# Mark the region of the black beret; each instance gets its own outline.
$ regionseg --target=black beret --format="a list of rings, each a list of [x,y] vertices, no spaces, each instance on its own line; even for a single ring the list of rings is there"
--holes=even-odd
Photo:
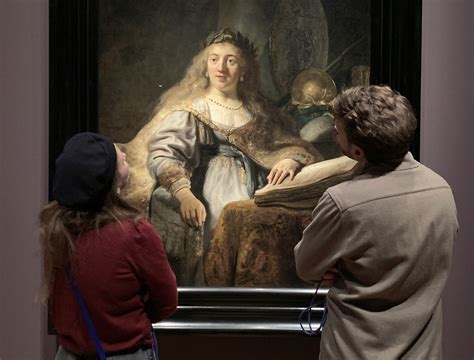
[[[75,135],[66,142],[62,153],[56,160],[55,174],[53,184],[53,197],[60,205],[77,210],[89,211],[100,210],[104,203],[107,193],[111,190],[115,176],[116,166],[116,150],[113,142],[108,138],[99,134],[88,132],[83,132]]]

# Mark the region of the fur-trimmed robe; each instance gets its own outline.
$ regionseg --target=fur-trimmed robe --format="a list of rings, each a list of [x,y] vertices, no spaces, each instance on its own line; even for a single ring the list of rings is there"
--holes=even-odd
[[[238,148],[257,164],[264,168],[269,170],[279,161],[286,158],[292,158],[304,166],[319,161],[324,160],[313,146],[287,130],[276,121],[274,122],[270,119],[262,119],[261,121],[255,120],[251,121],[245,125],[225,133],[227,139],[230,143]],[[205,107],[198,105],[203,103],[195,100],[192,104],[184,104],[162,109],[155,117],[140,130],[133,140],[126,144],[118,145],[127,155],[127,160],[130,166],[129,183],[122,193],[123,197],[147,212],[152,192],[156,186],[156,182],[150,174],[147,167],[148,145],[157,125],[169,114],[174,111],[187,111],[194,115],[198,123],[200,134],[205,135],[210,129],[217,130],[217,126],[211,122]],[[170,169],[169,173],[160,177],[160,184],[167,188],[180,177],[185,176],[189,178],[192,174],[182,169]]]

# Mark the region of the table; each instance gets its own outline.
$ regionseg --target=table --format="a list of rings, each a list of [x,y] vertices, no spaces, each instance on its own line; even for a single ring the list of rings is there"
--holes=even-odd
[[[288,209],[281,207],[257,207],[253,200],[232,202],[226,205],[216,227],[214,236],[209,243],[204,259],[204,275],[207,285],[213,287],[305,287],[309,286],[296,276],[293,248],[300,239],[304,229],[309,223],[311,219],[311,210],[302,210]]]

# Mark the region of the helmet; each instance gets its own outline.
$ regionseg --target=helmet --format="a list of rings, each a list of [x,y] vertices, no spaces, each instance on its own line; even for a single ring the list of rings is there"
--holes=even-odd
[[[337,96],[337,89],[333,79],[324,71],[316,68],[308,68],[299,73],[293,82],[291,93],[292,104],[302,109],[317,105],[328,105]]]

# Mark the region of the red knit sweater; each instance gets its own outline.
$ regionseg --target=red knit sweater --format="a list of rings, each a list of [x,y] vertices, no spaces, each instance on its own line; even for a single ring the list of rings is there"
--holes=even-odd
[[[150,345],[152,341],[151,334],[151,323],[159,321],[173,313],[177,306],[177,293],[176,280],[167,260],[161,240],[152,226],[145,220],[141,220],[136,223],[129,221],[108,224],[99,230],[92,230],[80,235],[76,242],[72,272],[82,296],[86,304],[100,340],[105,352],[114,352],[126,350],[143,344]],[[78,354],[92,354],[97,353],[86,327],[80,310],[68,281],[65,271],[58,270],[52,296],[52,319],[59,336],[59,343],[71,352]]]

